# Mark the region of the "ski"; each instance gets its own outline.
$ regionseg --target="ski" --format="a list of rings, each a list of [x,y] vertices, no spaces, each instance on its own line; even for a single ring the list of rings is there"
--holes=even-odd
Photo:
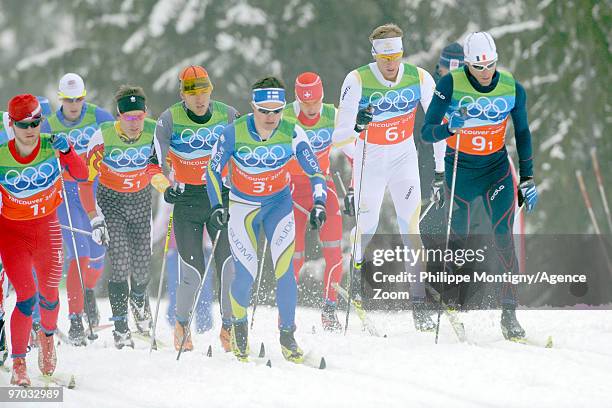
[[[35,379],[42,382],[42,387],[48,388],[51,386],[60,386],[65,388],[72,389],[76,388],[76,379],[74,374],[62,373],[57,372],[51,375],[43,375],[41,374]]]
[[[460,342],[465,343],[469,343],[466,335],[464,326],[458,316],[458,312],[450,307],[443,301],[439,292],[430,285],[426,285],[426,289],[437,303],[438,303],[442,311],[447,318],[452,328]]]
[[[507,340],[507,341],[524,345],[545,348],[553,348],[553,340],[552,336],[548,336],[545,341],[534,339],[530,337],[518,338],[511,338]]]
[[[362,322],[363,327],[368,331],[370,335],[377,337],[382,337],[378,331],[374,323],[369,317],[366,312],[363,308],[361,302],[352,299],[351,303],[355,310],[358,316]],[[349,296],[348,291],[337,283],[332,283],[332,285],[344,300],[348,302]]]
[[[146,342],[150,345],[151,343],[151,336],[137,331],[133,331],[135,332],[131,332],[131,334],[132,338]],[[156,337],[155,342],[157,349],[161,348],[162,349],[167,347],[167,344],[163,342]]]

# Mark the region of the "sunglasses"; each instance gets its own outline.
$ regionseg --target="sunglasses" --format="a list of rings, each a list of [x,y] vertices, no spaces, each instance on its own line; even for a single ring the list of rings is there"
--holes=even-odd
[[[268,115],[275,115],[281,113],[284,109],[284,107],[279,108],[274,110],[267,109],[259,107],[257,107],[257,111],[263,114]]]
[[[146,115],[146,112],[144,112],[139,114],[133,115],[119,114],[119,116],[122,120],[129,121],[136,121],[145,119]]]
[[[479,64],[471,64],[471,67],[477,71],[479,71],[490,70],[494,68],[497,61],[498,60],[495,60],[485,65]]]
[[[82,97],[74,98],[62,98],[63,101],[73,103],[80,102],[84,100],[85,98],[83,95]]]
[[[35,128],[39,126],[43,120],[43,119],[44,118],[40,117],[30,121],[15,121],[13,122],[15,126],[21,129]]]
[[[377,54],[376,57],[384,60],[389,62],[396,61],[402,58],[403,54],[401,51],[400,53],[390,54]]]

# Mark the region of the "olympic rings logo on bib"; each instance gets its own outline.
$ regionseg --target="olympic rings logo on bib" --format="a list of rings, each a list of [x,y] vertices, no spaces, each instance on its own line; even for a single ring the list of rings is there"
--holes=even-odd
[[[211,129],[207,127],[201,127],[194,131],[192,128],[186,128],[180,133],[179,137],[181,142],[187,145],[194,150],[204,149],[207,150],[212,150],[219,136],[223,132],[225,125],[217,125]]]
[[[393,108],[397,111],[404,111],[408,109],[412,103],[416,101],[417,97],[414,91],[410,88],[405,88],[400,91],[394,90],[389,90],[384,93],[377,91],[373,92],[370,96],[368,102],[376,111],[385,112],[390,110]]]
[[[75,149],[79,154],[85,152],[87,148],[92,135],[96,132],[96,128],[92,126],[87,126],[83,128],[72,129],[67,132],[61,132],[57,135],[63,135],[68,139],[70,143]]]
[[[139,149],[134,147],[130,147],[124,150],[114,147],[106,157],[106,160],[112,164],[117,168],[122,167],[141,167],[145,166],[151,151],[150,146],[144,146]]]
[[[331,134],[329,129],[323,128],[324,129],[313,130],[309,129],[305,131],[311,145],[314,150],[319,150],[322,148],[327,146],[331,141]]]
[[[37,167],[27,167],[20,172],[14,169],[11,169],[6,172],[5,177],[4,184],[12,188],[17,191],[23,191],[29,189],[38,189],[42,187],[46,187],[50,184],[49,181],[55,181],[56,169],[51,163],[43,163]]]
[[[497,121],[504,118],[502,117],[509,112],[509,105],[507,100],[502,97],[498,97],[491,99],[485,96],[481,96],[476,99],[469,95],[464,95],[459,101],[459,106],[465,106],[467,110],[467,116],[470,118],[475,118],[486,119],[492,121]]]
[[[258,146],[253,149],[251,147],[243,145],[237,149],[237,154],[241,160],[248,166],[255,167],[261,165],[271,167],[283,162],[287,157],[285,150],[281,146],[277,145],[271,147],[263,146]]]

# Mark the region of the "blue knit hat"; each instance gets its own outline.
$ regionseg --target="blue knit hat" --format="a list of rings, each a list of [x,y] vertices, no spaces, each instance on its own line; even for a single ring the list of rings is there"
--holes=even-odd
[[[448,69],[453,69],[464,66],[464,51],[462,46],[455,42],[448,45],[442,50],[438,64],[440,67],[444,67]]]

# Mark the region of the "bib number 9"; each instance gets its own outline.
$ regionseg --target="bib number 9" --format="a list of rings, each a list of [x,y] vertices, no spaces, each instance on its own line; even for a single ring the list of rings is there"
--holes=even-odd
[[[474,146],[474,150],[476,151],[480,151],[480,152],[484,151],[487,147],[489,151],[493,149],[493,145],[492,141],[487,141],[485,137],[483,136],[476,136],[472,138],[472,143]]]

